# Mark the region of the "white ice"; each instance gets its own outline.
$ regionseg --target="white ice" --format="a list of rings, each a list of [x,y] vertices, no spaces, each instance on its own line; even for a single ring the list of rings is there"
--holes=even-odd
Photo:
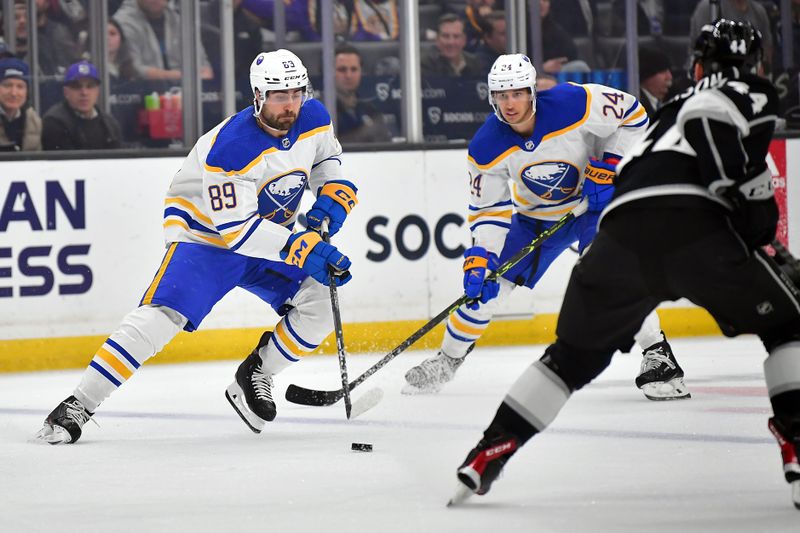
[[[574,395],[551,427],[520,450],[487,496],[473,497],[459,509],[444,507],[456,487],[455,469],[479,438],[512,381],[544,351],[542,346],[476,349],[451,383],[437,396],[401,396],[402,373],[431,352],[411,352],[400,356],[353,391],[356,397],[376,385],[386,390],[383,401],[356,420],[346,421],[341,403],[325,408],[295,406],[281,399],[288,383],[332,389],[340,383],[336,357],[311,357],[278,377],[279,417],[258,436],[248,431],[223,396],[238,363],[234,361],[176,366],[147,364],[102,406],[76,446],[53,446],[28,442],[50,410],[73,390],[80,371],[0,375],[0,532],[242,532],[249,531],[343,533],[372,532],[711,532],[800,531],[800,513],[791,504],[789,487],[783,479],[778,448],[765,426],[770,410],[762,375],[763,349],[756,337],[738,339],[677,339],[672,342],[693,397],[690,401],[648,402],[632,384],[640,362],[639,354],[618,355],[599,380]],[[348,361],[352,378],[376,361],[380,355],[352,355]],[[373,443],[373,453],[350,452],[351,442]]]

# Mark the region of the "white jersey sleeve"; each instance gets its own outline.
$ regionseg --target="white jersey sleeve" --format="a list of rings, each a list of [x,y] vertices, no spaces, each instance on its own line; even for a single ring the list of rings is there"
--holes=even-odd
[[[470,156],[468,162],[469,183],[471,191],[468,220],[474,246],[480,246],[493,253],[499,255],[503,247],[505,239],[510,227],[513,210],[506,167],[502,165],[491,168],[483,168]]]
[[[341,164],[341,160],[342,150],[341,145],[334,133],[332,123],[329,128],[318,136],[319,138],[314,162],[311,171],[309,181],[309,186],[312,192],[316,195],[320,188],[328,181],[342,179]]]
[[[584,84],[591,98],[590,111],[584,126],[590,132],[598,139],[597,144],[593,149],[599,159],[609,155],[620,158],[626,154],[644,135],[649,123],[649,119],[643,105],[633,96],[623,91],[599,84]]]

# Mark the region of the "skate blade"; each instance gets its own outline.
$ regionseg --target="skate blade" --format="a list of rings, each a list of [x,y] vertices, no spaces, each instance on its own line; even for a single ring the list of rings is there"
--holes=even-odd
[[[792,497],[795,508],[800,509],[800,480],[796,480],[791,484],[792,490]]]
[[[242,390],[235,381],[227,389],[225,395],[228,401],[242,420],[254,433],[259,434],[262,430],[266,423],[265,421],[251,412],[244,402],[244,396]]]
[[[53,445],[64,444],[68,444],[72,442],[70,434],[63,428],[59,426],[50,426],[46,424],[28,441],[34,443],[47,443]]]
[[[383,390],[379,388],[372,388],[353,402],[350,417],[350,419],[353,419],[376,406],[382,399],[384,394]]]
[[[448,502],[446,507],[452,507],[457,506],[461,504],[475,493],[467,486],[460,482],[459,483],[454,494]]]
[[[690,399],[691,395],[684,383],[682,378],[675,378],[666,382],[654,382],[645,384],[640,388],[647,399],[655,401]]]

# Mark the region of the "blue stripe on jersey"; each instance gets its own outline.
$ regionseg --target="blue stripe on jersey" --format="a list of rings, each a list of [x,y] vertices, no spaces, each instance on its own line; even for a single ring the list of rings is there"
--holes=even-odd
[[[222,224],[217,226],[217,230],[221,231],[229,228],[232,227],[244,224],[250,219],[248,217],[248,219],[237,221]]]
[[[479,226],[484,225],[492,225],[507,229],[511,227],[511,223],[504,223],[492,221],[482,221],[474,224],[470,226],[470,229],[473,230]]]
[[[638,106],[638,100],[634,98],[634,102],[632,106],[624,113],[623,118],[623,119],[629,116]]]
[[[629,128],[636,128],[644,126],[648,122],[649,118],[645,115],[645,117],[641,122],[634,124],[623,125],[622,127]]]
[[[468,322],[478,325],[482,325],[487,324],[491,321],[487,320],[480,320],[467,316],[460,308],[456,311],[458,316],[459,316]]]
[[[511,200],[505,200],[507,201],[503,201],[490,205],[491,206],[477,207],[470,204],[469,206],[469,210],[473,211],[477,211],[496,207],[504,206],[508,206],[512,205],[512,204]]]
[[[337,161],[341,166],[341,161],[338,156],[332,156],[328,158],[327,158],[312,165],[312,169],[316,168],[319,165],[327,161]]]
[[[185,221],[189,227],[189,228],[204,232],[213,233],[217,234],[217,231],[206,226],[198,222],[185,211],[176,207],[167,207],[164,212],[164,217],[173,216],[177,216]]]
[[[288,360],[294,362],[298,362],[299,360],[298,358],[294,358],[283,349],[280,345],[280,341],[272,343],[274,344],[274,345],[283,356]]]
[[[107,344],[115,349],[119,353],[124,356],[127,361],[130,362],[132,366],[136,369],[140,368],[140,364],[121,346],[110,338],[106,339],[106,344]]]
[[[245,235],[237,244],[229,250],[235,251],[240,248],[243,244],[252,234],[259,225],[263,219],[258,218],[252,225]]]
[[[289,331],[292,335],[299,343],[308,348],[312,350],[317,348],[317,346],[306,342],[303,338],[298,335],[292,327],[287,316],[284,323]]]
[[[115,378],[107,371],[101,366],[94,361],[91,361],[89,366],[96,370],[102,375],[116,386],[119,387],[122,383]]]
[[[448,326],[447,324],[446,329],[449,335],[450,335],[457,340],[464,342],[472,343],[475,342],[475,339],[471,339],[465,338],[455,334],[452,330],[449,325]]]

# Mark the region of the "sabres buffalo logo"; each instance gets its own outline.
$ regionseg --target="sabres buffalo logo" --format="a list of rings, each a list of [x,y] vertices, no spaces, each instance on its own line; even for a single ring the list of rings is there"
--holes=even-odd
[[[258,193],[258,207],[260,216],[277,223],[291,219],[296,211],[301,199],[308,177],[307,172],[299,169],[270,178]]]
[[[525,166],[520,173],[523,182],[531,192],[543,200],[550,202],[559,202],[573,195],[578,186],[580,174],[576,167],[566,162],[560,161],[544,161]]]

